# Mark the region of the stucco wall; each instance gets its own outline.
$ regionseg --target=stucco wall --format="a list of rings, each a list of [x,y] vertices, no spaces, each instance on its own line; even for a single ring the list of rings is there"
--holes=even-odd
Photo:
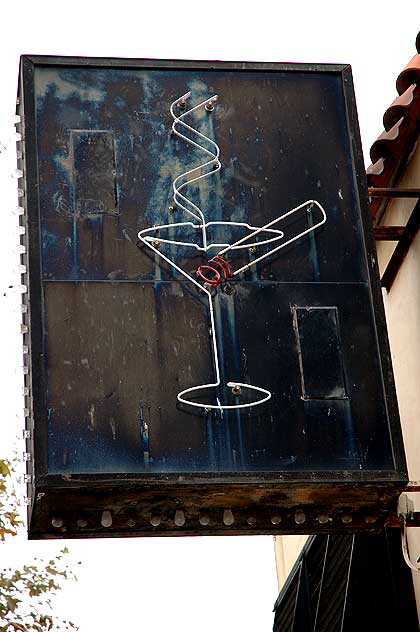
[[[274,541],[275,543],[275,550],[277,573],[278,585],[280,590],[288,576],[308,537],[307,535],[294,535],[292,536],[276,536]]]
[[[397,393],[410,480],[420,482],[420,231],[413,242],[390,291],[384,291],[384,300]],[[397,199],[392,202],[382,223],[386,225],[400,225],[405,223],[416,201],[412,199]],[[409,163],[404,176],[399,183],[399,187],[420,187],[420,145],[419,143]],[[379,266],[382,273],[395,244],[379,242],[377,246]],[[409,543],[412,559],[417,560],[420,556],[420,529],[410,529],[409,534]],[[420,573],[413,572],[413,577],[416,593],[418,613],[420,618]],[[420,494],[412,494],[416,509],[420,510]]]

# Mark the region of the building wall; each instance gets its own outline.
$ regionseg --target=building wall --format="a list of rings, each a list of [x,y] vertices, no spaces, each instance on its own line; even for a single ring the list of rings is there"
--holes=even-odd
[[[410,481],[420,481],[420,421],[419,417],[420,405],[420,230],[409,251],[389,292],[384,291],[384,300],[397,393]],[[404,225],[416,201],[412,199],[396,199],[391,202],[382,224],[387,225]],[[399,187],[420,187],[420,143],[418,143],[403,177],[398,184]],[[377,247],[379,267],[382,273],[395,244],[388,242],[378,242]],[[420,529],[410,529],[408,539],[412,559],[417,560],[420,556]],[[418,612],[420,617],[420,573],[413,572],[413,579],[415,588]],[[420,494],[411,494],[416,509],[420,510]]]
[[[402,265],[390,291],[383,294],[400,413],[410,481],[420,481],[420,231],[419,231]],[[280,536],[275,538],[275,546],[279,587],[281,589],[306,540],[306,536]],[[390,202],[386,215],[381,222],[384,225],[405,225],[415,203],[416,199],[395,199]],[[420,187],[420,141],[411,156],[403,177],[397,185],[402,188],[409,187]],[[395,242],[377,242],[378,263],[381,275],[395,247]],[[408,539],[412,559],[417,560],[420,556],[420,529],[410,529]],[[415,588],[418,612],[420,617],[420,573],[413,572],[413,580]],[[420,494],[412,494],[416,510],[420,510]]]
[[[288,536],[275,536],[274,541],[278,584],[280,590],[288,576],[302,549],[308,537],[307,535],[292,535]]]

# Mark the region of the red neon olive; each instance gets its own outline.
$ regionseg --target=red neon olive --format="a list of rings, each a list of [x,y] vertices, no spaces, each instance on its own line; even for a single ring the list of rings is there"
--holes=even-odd
[[[228,262],[221,257],[217,255],[207,262],[214,265],[203,265],[198,268],[197,273],[200,278],[205,282],[209,284],[213,287],[216,287],[220,284],[225,281],[232,276],[232,270]],[[211,271],[213,276],[210,278],[204,274],[204,271]]]

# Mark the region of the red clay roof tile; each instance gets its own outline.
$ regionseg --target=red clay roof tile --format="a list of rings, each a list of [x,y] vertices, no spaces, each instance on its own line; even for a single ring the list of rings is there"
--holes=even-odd
[[[416,118],[416,114],[414,105],[417,103],[414,97],[414,92],[416,88],[415,84],[410,85],[406,91],[396,98],[390,107],[385,112],[383,119],[385,130],[388,130],[396,124],[402,117],[407,116],[410,118]]]
[[[398,93],[401,94],[408,88],[413,84],[420,85],[420,54],[416,54],[409,63],[403,70],[400,74],[397,80],[396,84]]]
[[[381,158],[387,158],[394,155],[399,152],[404,145],[406,127],[403,125],[404,121],[404,116],[388,131],[384,131],[372,145],[370,151],[370,155],[373,162],[377,161]]]
[[[379,158],[376,162],[372,164],[367,168],[366,173],[369,177],[369,175],[379,176],[383,174],[384,173],[385,165],[384,166],[385,159],[383,158]]]
[[[416,39],[416,47],[418,52],[400,74],[397,79],[397,90],[399,95],[384,113],[384,131],[372,145],[370,151],[372,163],[366,170],[368,185],[374,187],[388,187],[394,185],[400,176],[405,163],[420,133],[420,31]],[[371,198],[371,211],[373,218],[381,216],[387,205],[388,199]]]

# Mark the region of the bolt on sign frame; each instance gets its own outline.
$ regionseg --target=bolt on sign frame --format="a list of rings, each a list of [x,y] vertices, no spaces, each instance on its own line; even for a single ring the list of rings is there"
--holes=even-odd
[[[17,113],[22,116],[20,147],[22,223],[26,230],[21,246],[27,292],[23,295],[28,501],[30,538],[158,535],[307,533],[380,529],[396,510],[396,501],[407,477],[367,196],[350,66],[23,56],[21,62]]]

